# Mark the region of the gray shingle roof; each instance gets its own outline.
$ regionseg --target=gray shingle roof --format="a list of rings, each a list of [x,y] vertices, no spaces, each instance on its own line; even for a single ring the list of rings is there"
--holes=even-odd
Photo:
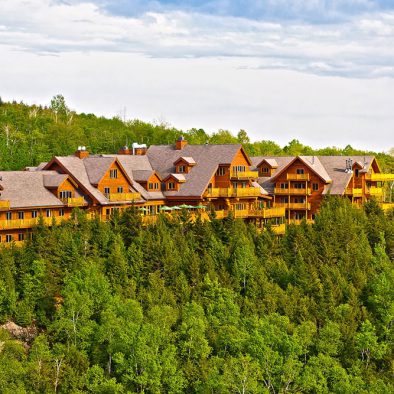
[[[53,171],[1,171],[0,176],[2,179],[1,184],[3,187],[1,194],[0,200],[9,200],[11,208],[47,207],[60,207],[64,205],[53,193],[44,186],[44,178],[50,176],[55,178],[58,174]]]
[[[68,176],[67,174],[59,174],[55,172],[54,174],[45,174],[43,178],[44,182],[44,186],[48,188],[58,188],[65,180]]]
[[[170,174],[175,172],[174,164],[180,157],[191,157],[196,161],[196,165],[185,176],[186,182],[182,183],[178,192],[167,192],[164,194],[168,196],[191,197],[201,197],[208,186],[210,180],[215,173],[219,164],[230,164],[241,147],[241,144],[231,145],[186,145],[182,150],[176,150],[173,145],[151,145],[147,151],[147,155],[154,169],[158,172],[163,180]]]
[[[97,185],[111,166],[115,159],[114,157],[90,156],[82,160],[86,170],[89,180],[92,185]]]
[[[345,172],[346,164],[346,160],[350,158],[352,159],[353,163],[360,162],[364,167],[364,160],[366,164],[363,171],[369,171],[371,165],[374,158],[374,156],[305,156],[300,156],[300,159],[314,170],[327,182],[331,182],[324,190],[323,194],[329,193],[333,195],[343,195],[353,174]],[[286,156],[279,156],[271,157],[259,156],[251,158],[252,162],[255,167],[264,159],[274,159],[278,164],[278,168],[275,172],[272,177],[262,177],[258,179],[259,184],[271,194],[274,192],[274,179],[278,173],[294,160],[296,157]]]

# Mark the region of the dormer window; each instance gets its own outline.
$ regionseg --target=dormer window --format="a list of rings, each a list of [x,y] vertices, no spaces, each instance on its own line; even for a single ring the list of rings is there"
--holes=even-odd
[[[178,167],[178,171],[179,173],[183,173],[186,172],[186,166],[184,165],[179,165]]]
[[[118,175],[118,170],[116,169],[111,169],[110,172],[110,178],[113,179],[117,179]]]
[[[217,175],[220,176],[224,176],[226,173],[226,168],[224,167],[219,167],[217,171]]]
[[[168,190],[175,190],[175,182],[168,182]]]

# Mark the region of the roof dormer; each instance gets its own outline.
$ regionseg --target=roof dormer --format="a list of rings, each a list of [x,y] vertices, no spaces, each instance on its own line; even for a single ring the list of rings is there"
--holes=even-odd
[[[175,167],[175,172],[178,174],[189,173],[192,167],[196,165],[196,164],[195,160],[191,157],[180,157],[173,163]]]
[[[259,176],[264,177],[271,177],[274,173],[277,168],[278,168],[278,164],[276,160],[267,158],[261,161],[257,166]]]
[[[178,191],[182,183],[186,182],[186,177],[182,174],[171,173],[164,180],[165,186],[165,190],[168,191]]]

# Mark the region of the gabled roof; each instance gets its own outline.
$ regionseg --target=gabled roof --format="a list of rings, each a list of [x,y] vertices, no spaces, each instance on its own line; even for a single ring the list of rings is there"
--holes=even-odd
[[[172,173],[168,175],[165,179],[165,181],[169,179],[169,178],[173,178],[179,182],[185,182],[186,180],[185,176],[184,174]]]
[[[261,162],[260,163],[256,165],[256,167],[260,167],[264,162],[268,164],[271,168],[278,168],[278,164],[276,160],[275,159],[263,158]]]
[[[59,174],[55,172],[54,174],[45,174],[43,178],[44,182],[44,186],[47,188],[51,188],[55,189],[59,187],[68,177],[68,175],[66,174]]]
[[[242,147],[240,144],[232,145],[212,145],[208,144],[202,145],[191,145],[187,144],[182,150],[176,150],[173,145],[153,145],[149,147],[146,154],[152,166],[161,177],[163,179],[175,171],[174,163],[182,157],[192,157],[197,163],[190,172],[184,175],[186,182],[181,185],[179,191],[175,192],[165,192],[165,195],[170,196],[175,195],[181,197],[201,197],[220,164],[225,164],[229,165]]]
[[[147,182],[152,175],[154,174],[154,170],[133,170],[132,173],[133,179],[138,182]]]
[[[192,166],[196,164],[195,159],[194,161],[193,157],[187,157],[183,156],[179,158],[174,162],[174,164],[175,166],[178,162],[183,161]]]
[[[152,174],[154,170],[153,169],[150,162],[148,157],[145,155],[101,155],[104,157],[116,157],[118,161],[122,166],[128,176],[132,181],[133,188],[140,193],[143,198],[147,200],[157,200],[164,199],[164,194],[160,191],[148,191],[139,184],[138,181],[144,181],[141,179],[135,179],[135,173],[139,174],[139,171],[144,171],[148,172]],[[156,173],[160,179],[161,181],[161,177]]]
[[[363,171],[367,172],[370,171],[372,164],[377,162],[373,156],[313,156],[300,156],[300,159],[306,164],[312,167],[315,172],[319,174],[322,179],[330,179],[331,183],[325,186],[323,194],[343,195],[353,175],[353,173],[345,172],[346,166],[346,160],[350,158],[354,163],[358,162],[363,164]],[[297,157],[282,156],[266,157],[259,156],[250,158],[255,166],[256,166],[265,159],[275,159],[278,164],[278,169],[272,177],[262,177],[258,178],[258,182],[269,194],[273,194],[274,191],[275,179],[279,173],[289,166]]]
[[[93,198],[100,203],[104,203],[108,202],[107,198],[95,187],[91,184],[87,173],[86,168],[82,160],[75,156],[55,156],[47,165],[45,168],[50,168],[53,163],[57,163],[67,173]]]
[[[90,156],[82,160],[85,166],[88,177],[91,184],[97,186],[109,169],[115,160],[115,158],[111,157]]]
[[[365,171],[369,171],[370,168],[374,160],[374,156],[319,156],[319,159],[324,166],[333,181],[331,187],[327,188],[327,193],[334,195],[343,195],[354,173],[345,172],[346,166],[346,160],[350,158],[354,162],[362,162],[364,168],[364,159],[366,164],[365,167]]]
[[[320,161],[317,156],[297,156],[292,158],[289,163],[282,168],[278,169],[271,179],[273,180],[279,177],[289,167],[295,162],[299,160],[303,163],[309,168],[317,175],[326,183],[330,183],[331,179],[328,174],[326,170]]]
[[[63,202],[56,197],[53,193],[44,186],[44,178],[50,176],[56,177],[57,173],[53,171],[1,171],[0,176],[2,179],[1,183],[4,189],[1,193],[0,200],[9,200],[11,208],[60,207],[64,206]]]

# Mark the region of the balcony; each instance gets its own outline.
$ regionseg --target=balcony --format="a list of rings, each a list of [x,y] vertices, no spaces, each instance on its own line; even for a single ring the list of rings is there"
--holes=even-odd
[[[366,175],[365,179],[371,181],[383,182],[388,181],[394,181],[394,174],[375,173],[373,174],[366,174]]]
[[[4,220],[0,220],[0,230],[23,229],[31,228],[39,224],[40,218],[33,218],[31,219],[22,219]],[[60,224],[63,219],[66,220],[64,217],[47,217],[42,218],[44,226],[45,225],[51,226],[55,221],[55,224]]]
[[[62,202],[69,207],[77,207],[86,205],[86,203],[83,197],[76,197],[74,198],[66,198],[62,199]]]
[[[386,211],[392,209],[394,209],[394,203],[381,203],[380,205],[382,209]]]
[[[363,194],[362,189],[363,188],[347,188],[345,194],[350,195],[352,195],[354,197],[362,197]]]
[[[274,194],[285,195],[310,195],[311,193],[311,189],[309,188],[305,188],[301,189],[297,188],[289,188],[285,189],[281,188],[274,188]]]
[[[287,180],[294,181],[309,181],[310,179],[310,174],[298,174],[288,173],[287,176]]]
[[[130,201],[142,199],[140,193],[112,193],[106,196],[111,202],[117,202]]]
[[[10,209],[10,201],[8,200],[0,200],[0,211],[5,211]]]
[[[292,219],[290,220],[290,224],[300,225],[304,220],[307,224],[313,224],[314,222],[314,220],[310,219]]]
[[[266,208],[258,210],[250,210],[249,213],[249,217],[253,217],[267,219],[265,218],[284,217],[285,215],[285,208],[283,207],[276,207],[274,208]]]
[[[311,208],[311,204],[306,202],[302,203],[276,203],[277,206],[280,207],[297,210],[297,209],[302,210],[310,210]]]
[[[279,225],[272,225],[272,227],[271,228],[274,233],[278,235],[282,235],[285,234],[286,229],[286,225],[285,224],[281,224]]]
[[[368,194],[372,196],[378,197],[383,195],[383,189],[381,188],[375,187],[371,187],[367,189],[366,190],[366,194]]]
[[[231,188],[209,188],[207,191],[206,196],[209,197],[213,198],[226,197],[256,197],[260,196],[260,188],[248,187],[250,188],[239,188],[235,189]]]
[[[247,179],[252,178],[254,179],[258,177],[258,171],[239,171],[235,172],[231,171],[230,174],[231,179]]]

